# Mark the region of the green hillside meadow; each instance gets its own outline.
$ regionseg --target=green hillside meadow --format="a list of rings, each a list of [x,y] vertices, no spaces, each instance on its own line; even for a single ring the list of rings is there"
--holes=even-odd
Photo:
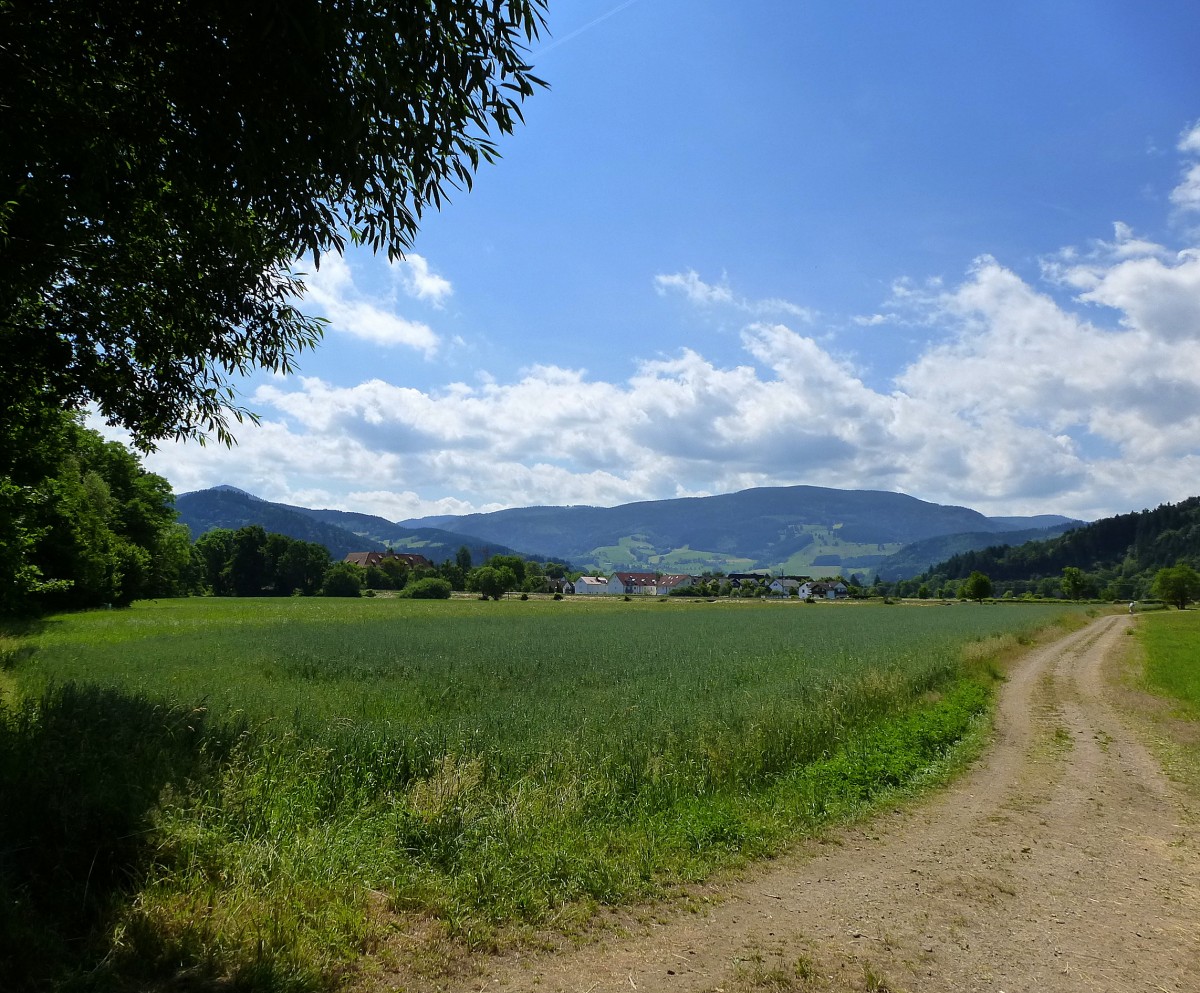
[[[170,977],[223,978],[236,988],[304,990],[334,987],[363,955],[389,948],[388,935],[416,920],[426,932],[479,948],[531,925],[570,930],[600,906],[653,897],[759,855],[947,773],[986,726],[990,661],[1072,610],[1055,605],[873,605],[660,601],[424,601],[298,599],[183,599],[55,617],[0,639],[0,898],[0,932],[14,937],[0,966],[0,989],[32,988],[68,977],[79,988],[160,983]]]

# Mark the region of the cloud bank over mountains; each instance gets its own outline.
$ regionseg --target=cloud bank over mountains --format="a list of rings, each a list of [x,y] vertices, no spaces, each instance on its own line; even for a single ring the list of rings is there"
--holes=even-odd
[[[373,377],[348,386],[306,376],[260,385],[248,399],[264,425],[240,430],[237,449],[168,446],[148,463],[182,491],[228,481],[271,499],[365,511],[393,519],[535,504],[608,504],[789,483],[902,491],[932,501],[967,505],[988,514],[1062,513],[1088,519],[1194,495],[1200,467],[1200,135],[1198,124],[1181,136],[1182,177],[1169,197],[1180,248],[1155,243],[1118,222],[1110,239],[1053,253],[1027,274],[989,255],[975,259],[956,281],[897,279],[886,299],[866,302],[867,317],[833,317],[781,299],[750,300],[722,275],[711,283],[692,269],[647,274],[645,291],[679,299],[701,327],[715,315],[737,330],[737,358],[717,358],[698,332],[687,346],[630,359],[628,376],[618,382],[592,378],[586,369],[537,363],[505,383],[480,370],[474,380],[420,390]],[[362,293],[346,260],[329,258],[311,279],[309,302],[331,322],[325,349],[345,335],[436,360],[444,338],[430,324],[399,316],[407,299],[441,307],[455,288],[422,257],[395,266],[395,294],[385,300]],[[921,343],[883,385],[867,376],[863,362],[838,350],[838,329],[856,325],[869,336],[917,335]]]

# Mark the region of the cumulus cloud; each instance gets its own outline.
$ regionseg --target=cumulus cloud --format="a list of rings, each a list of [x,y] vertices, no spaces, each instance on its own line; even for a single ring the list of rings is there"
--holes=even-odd
[[[609,505],[627,501],[794,483],[894,490],[1002,514],[1053,512],[1095,517],[1194,495],[1200,452],[1200,247],[1167,248],[1118,223],[1111,238],[1061,252],[1044,261],[1038,278],[1023,275],[992,256],[981,256],[957,279],[896,280],[883,306],[887,320],[929,330],[926,344],[888,384],[868,387],[859,370],[807,330],[813,315],[775,301],[747,302],[727,282],[708,284],[692,271],[654,277],[659,293],[679,293],[694,304],[745,313],[736,357],[718,360],[693,347],[635,362],[623,380],[599,381],[582,370],[545,362],[504,380],[481,372],[476,381],[420,390],[375,379],[344,387],[316,378],[278,380],[259,387],[249,403],[264,414],[263,428],[243,431],[238,451],[169,447],[150,462],[181,490],[228,481],[269,498],[376,512],[391,519],[543,503]],[[370,328],[372,304],[362,300],[341,260],[324,266],[313,290],[332,318]],[[1183,152],[1200,154],[1200,126],[1180,140]],[[885,319],[876,313],[858,320],[869,327]],[[419,264],[402,278],[424,279]]]
[[[852,365],[830,353],[817,339],[781,322],[752,322],[741,330],[742,362],[718,364],[693,348],[638,363],[625,382],[593,381],[581,370],[539,364],[509,383],[490,379],[425,391],[374,380],[344,388],[311,378],[261,386],[251,402],[268,413],[268,443],[252,442],[260,479],[281,481],[304,472],[320,457],[322,476],[343,481],[366,507],[413,514],[544,502],[604,505],[638,499],[796,482],[903,490],[931,499],[1010,513],[1053,510],[1089,516],[1193,490],[1200,432],[1200,349],[1189,347],[1200,334],[1200,254],[1186,251],[1166,259],[1156,244],[1130,251],[1131,235],[1102,263],[1096,247],[1052,271],[1041,289],[991,257],[980,257],[957,284],[907,284],[900,295],[912,319],[939,327],[943,334],[897,376],[889,392],[868,387]],[[419,493],[441,494],[433,504],[422,503]]]
[[[439,350],[439,338],[429,326],[421,322],[408,320],[393,313],[386,301],[377,302],[366,298],[357,288],[351,269],[344,258],[334,253],[323,257],[321,268],[306,278],[307,301],[315,304],[329,321],[334,331],[387,347],[404,346],[414,348],[430,358]]]
[[[402,284],[409,295],[419,300],[430,302],[436,307],[440,307],[446,298],[452,295],[453,289],[450,281],[432,271],[427,260],[419,254],[411,253],[401,262],[397,263],[397,270]]]
[[[690,302],[700,305],[729,304],[734,302],[733,293],[727,285],[715,285],[704,282],[696,271],[690,269],[680,273],[656,275],[653,280],[660,295],[672,291],[681,292]]]
[[[1189,212],[1200,211],[1200,162],[1193,162],[1187,166],[1183,179],[1177,187],[1172,191],[1171,200],[1181,211]],[[1200,157],[1200,122],[1185,131],[1178,144],[1179,151],[1192,156]]]

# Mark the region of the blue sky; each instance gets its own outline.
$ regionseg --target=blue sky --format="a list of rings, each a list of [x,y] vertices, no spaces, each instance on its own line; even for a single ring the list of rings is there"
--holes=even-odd
[[[146,462],[180,492],[230,482],[268,499],[369,512],[395,519],[535,504],[610,504],[789,483],[892,490],[994,514],[1061,513],[1094,518],[1200,494],[1200,7],[1132,2],[886,3],[551,0],[548,34],[533,49],[533,63],[552,86],[526,104],[526,125],[501,143],[503,158],[424,224],[411,257],[395,266],[361,251],[323,260],[304,305],[331,321],[323,345],[302,357],[298,376],[247,379],[241,390],[264,424],[241,426],[238,447],[166,445]]]

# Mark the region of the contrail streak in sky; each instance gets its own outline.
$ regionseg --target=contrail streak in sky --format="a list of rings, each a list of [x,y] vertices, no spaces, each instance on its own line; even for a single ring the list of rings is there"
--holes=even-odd
[[[556,48],[577,37],[593,27],[632,5],[637,0],[625,0],[620,4],[564,36],[555,39],[535,53],[532,58],[537,59]]]

